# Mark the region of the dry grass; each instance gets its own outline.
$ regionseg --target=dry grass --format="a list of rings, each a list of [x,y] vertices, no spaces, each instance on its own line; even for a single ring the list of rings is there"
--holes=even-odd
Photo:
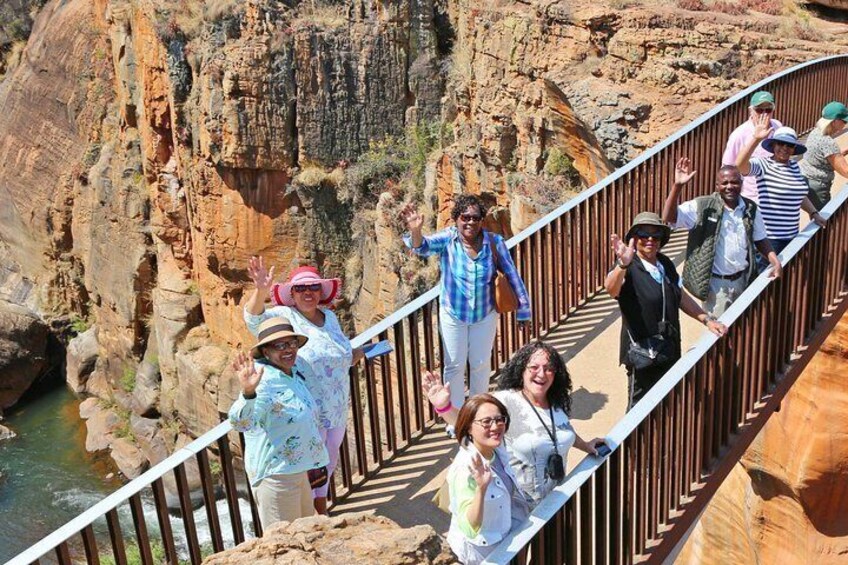
[[[294,179],[297,184],[306,187],[311,187],[326,186],[337,187],[341,186],[345,179],[344,171],[340,168],[336,168],[329,172],[325,171],[322,167],[312,164],[308,164],[303,167],[301,171]]]
[[[693,11],[704,11],[708,10],[707,5],[701,0],[677,0],[677,4],[678,8]]]
[[[307,2],[303,2],[298,5],[298,14],[297,18],[293,23],[293,27],[300,25],[310,25],[323,28],[337,28],[346,25],[348,21],[345,5],[337,4],[327,1],[321,1],[311,0]]]
[[[747,14],[748,10],[745,6],[738,2],[727,0],[714,0],[709,7],[710,11],[718,12],[731,15],[742,15]]]

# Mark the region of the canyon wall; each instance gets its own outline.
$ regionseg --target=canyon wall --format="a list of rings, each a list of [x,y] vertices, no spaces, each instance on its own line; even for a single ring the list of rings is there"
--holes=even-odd
[[[821,21],[819,35],[800,38],[785,29],[788,16],[688,12],[662,2],[481,2],[477,0],[360,0],[285,4],[277,1],[51,0],[36,15],[29,40],[0,83],[0,179],[5,194],[0,219],[0,296],[78,334],[68,348],[68,384],[91,399],[84,408],[94,449],[109,449],[129,477],[214,425],[236,394],[229,363],[233,346],[249,343],[239,309],[249,288],[247,257],[263,254],[283,274],[300,262],[314,263],[327,275],[344,277],[344,295],[337,307],[351,334],[379,320],[436,280],[436,265],[411,258],[401,246],[398,208],[408,199],[422,204],[430,230],[443,226],[455,194],[478,193],[492,206],[488,226],[510,235],[752,81],[799,62],[844,50],[843,24]]]
[[[781,403],[781,410],[773,415],[718,491],[700,519],[677,562],[697,564],[728,563],[844,563],[848,560],[848,428],[848,382],[845,377],[848,364],[848,313],[841,320]]]

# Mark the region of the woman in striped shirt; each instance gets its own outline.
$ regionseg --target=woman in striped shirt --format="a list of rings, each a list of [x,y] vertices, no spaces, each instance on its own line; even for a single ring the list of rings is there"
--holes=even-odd
[[[790,127],[779,127],[771,138],[772,130],[767,115],[754,116],[755,129],[752,140],[743,148],[737,159],[737,166],[743,175],[751,175],[755,177],[759,194],[759,204],[765,225],[768,238],[775,252],[780,253],[799,232],[800,210],[804,209],[816,223],[822,226],[826,223],[807,196],[809,188],[806,180],[793,156],[803,154],[807,148],[798,141],[796,132]],[[759,144],[774,155],[767,158],[751,158],[752,153]]]
[[[457,198],[451,214],[455,225],[428,236],[422,235],[423,217],[412,202],[402,210],[401,216],[409,231],[404,237],[405,244],[421,257],[436,255],[440,257],[441,281],[439,325],[444,346],[443,379],[451,385],[451,405],[457,409],[461,407],[465,398],[464,375],[466,363],[470,366],[469,387],[471,395],[485,393],[488,389],[491,368],[489,362],[496,332],[497,316],[492,283],[499,269],[509,280],[519,302],[516,318],[523,329],[530,322],[531,312],[528,294],[502,237],[483,229],[481,224],[486,216],[486,209],[482,201],[475,195],[462,195]],[[493,254],[497,253],[497,265]]]

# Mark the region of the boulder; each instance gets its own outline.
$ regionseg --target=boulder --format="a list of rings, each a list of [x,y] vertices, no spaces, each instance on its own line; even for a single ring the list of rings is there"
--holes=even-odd
[[[36,314],[23,306],[0,300],[0,412],[14,405],[48,367],[48,328]]]
[[[363,512],[344,514],[332,517],[320,516],[301,518],[292,522],[282,522],[268,527],[262,538],[250,540],[230,550],[211,556],[204,561],[205,565],[268,564],[365,565],[446,564],[458,562],[443,539],[428,524],[403,529],[390,519]]]
[[[11,439],[16,437],[16,433],[7,427],[0,424],[0,441],[7,439]]]
[[[67,346],[66,363],[66,381],[69,387],[76,393],[86,392],[86,385],[90,375],[94,371],[99,350],[96,325],[72,338]]]
[[[138,415],[148,417],[154,417],[159,415],[158,407],[160,388],[160,377],[158,364],[146,359],[139,364],[135,377],[135,386],[132,393],[130,401],[131,410]]]
[[[80,417],[84,420],[86,420],[92,417],[100,410],[99,406],[100,402],[98,398],[94,397],[89,397],[84,400],[80,403],[79,410]]]
[[[111,456],[122,473],[130,480],[134,479],[141,475],[148,467],[148,461],[137,445],[127,438],[116,438],[111,445]]]
[[[95,408],[91,406],[87,407],[87,412],[91,414],[86,420],[87,435],[86,436],[86,451],[93,452],[103,450],[109,448],[114,438],[114,432],[120,425],[120,418],[113,410],[106,408],[101,404],[97,404]]]
[[[217,401],[219,380],[228,366],[228,351],[220,347],[206,344],[195,350],[179,352],[176,357],[179,378],[174,399],[175,405],[179,407],[181,420],[195,437],[201,435],[219,423],[218,405]]]

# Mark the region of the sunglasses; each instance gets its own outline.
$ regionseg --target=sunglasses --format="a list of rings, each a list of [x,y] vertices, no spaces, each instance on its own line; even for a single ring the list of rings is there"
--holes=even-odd
[[[468,214],[462,213],[459,217],[462,221],[467,222],[479,222],[482,220],[482,216],[474,214]]]
[[[291,286],[294,292],[299,292],[311,291],[315,292],[320,291],[322,287],[321,283],[315,283],[311,284],[300,284]]]
[[[481,418],[483,419],[472,420],[476,423],[487,429],[496,426],[505,425],[510,419],[506,416],[500,415],[500,416]]]
[[[774,111],[773,107],[760,108],[758,107],[759,108],[754,108],[754,111],[758,114],[762,114],[766,113],[770,114]]]
[[[773,146],[776,147],[782,147],[795,148],[795,144],[782,141],[774,140],[773,142]]]
[[[634,232],[635,236],[642,239],[653,239],[658,241],[662,239],[663,235],[661,232],[647,231],[642,230],[638,230]]]
[[[277,351],[296,350],[299,346],[299,342],[296,340],[291,340],[287,341],[275,342],[263,346]]]

